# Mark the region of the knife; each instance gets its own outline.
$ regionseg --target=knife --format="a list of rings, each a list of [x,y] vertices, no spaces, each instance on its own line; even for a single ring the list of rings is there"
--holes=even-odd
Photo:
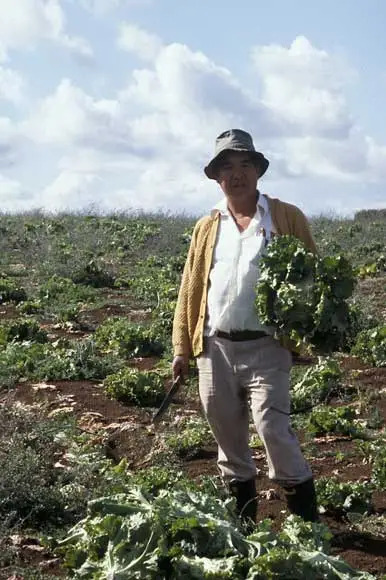
[[[178,391],[180,387],[182,382],[182,377],[180,373],[173,382],[173,383],[166,395],[160,406],[152,418],[152,422],[155,423],[160,420],[167,410],[172,402],[173,398]]]

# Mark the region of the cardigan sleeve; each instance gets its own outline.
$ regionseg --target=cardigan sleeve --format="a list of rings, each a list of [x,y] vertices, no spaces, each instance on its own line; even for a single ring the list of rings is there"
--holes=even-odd
[[[188,296],[190,281],[192,274],[198,228],[199,223],[197,223],[193,231],[192,238],[189,249],[183,272],[180,286],[174,315],[172,337],[174,356],[189,356],[191,351],[189,336],[188,318],[189,314],[188,306]]]
[[[293,235],[299,238],[312,253],[317,254],[318,252],[315,242],[313,238],[309,224],[307,219],[303,213],[298,207],[294,207],[294,211],[295,213],[294,218],[294,222],[293,226],[294,228]]]
[[[315,254],[317,254],[317,248],[312,235],[308,221],[303,212],[295,205],[267,196],[269,203],[273,221],[279,235],[284,235],[288,234],[294,236],[301,240],[309,250]]]

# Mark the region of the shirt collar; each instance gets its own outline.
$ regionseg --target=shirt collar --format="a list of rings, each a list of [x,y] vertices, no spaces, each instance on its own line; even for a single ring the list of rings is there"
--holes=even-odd
[[[230,214],[227,205],[227,201],[225,197],[224,197],[212,208],[211,212],[211,216],[213,216],[219,212],[221,216],[229,216]],[[259,212],[262,217],[268,210],[268,204],[267,200],[265,196],[259,192],[258,207]]]

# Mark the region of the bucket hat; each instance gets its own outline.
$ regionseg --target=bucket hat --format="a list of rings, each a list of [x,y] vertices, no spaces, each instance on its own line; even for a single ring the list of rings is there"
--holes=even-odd
[[[215,152],[214,156],[204,170],[206,176],[210,179],[216,179],[215,169],[216,163],[224,152],[228,151],[245,152],[249,152],[260,169],[260,177],[267,171],[269,164],[269,160],[260,152],[256,151],[252,138],[250,134],[240,129],[230,129],[220,134],[217,138],[215,144]]]

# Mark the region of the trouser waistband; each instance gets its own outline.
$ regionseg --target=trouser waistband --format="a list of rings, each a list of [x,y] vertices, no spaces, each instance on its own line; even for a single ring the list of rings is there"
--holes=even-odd
[[[269,336],[268,334],[263,331],[246,330],[242,330],[230,331],[229,333],[218,330],[215,332],[215,336],[228,340],[233,341],[244,341],[255,340]]]

